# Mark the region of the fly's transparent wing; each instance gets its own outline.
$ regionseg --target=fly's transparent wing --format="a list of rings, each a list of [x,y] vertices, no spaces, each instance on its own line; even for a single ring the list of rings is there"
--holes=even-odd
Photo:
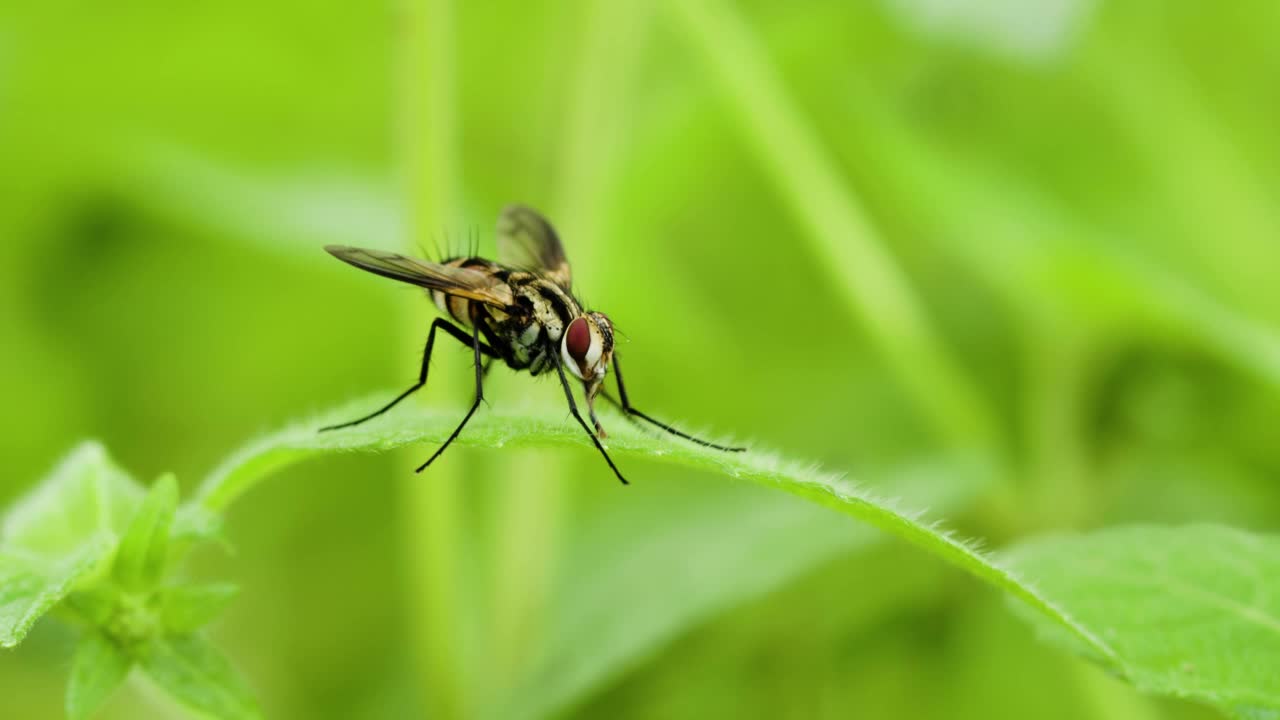
[[[490,274],[479,270],[427,262],[399,254],[376,250],[343,246],[326,246],[326,251],[347,263],[372,273],[425,288],[499,307],[505,307],[514,303],[510,287]]]
[[[524,206],[513,205],[505,207],[497,221],[497,241],[499,262],[506,266],[535,272],[551,280],[567,290],[571,285],[571,270],[562,245],[552,225],[539,212]]]

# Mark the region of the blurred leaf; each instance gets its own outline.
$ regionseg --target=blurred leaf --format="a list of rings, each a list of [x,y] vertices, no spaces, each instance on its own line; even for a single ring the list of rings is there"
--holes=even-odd
[[[982,0],[885,0],[886,6],[921,31],[945,38],[952,38],[1004,53],[1012,57],[1031,61],[1052,59],[1061,54],[1093,8],[1093,0],[1045,0],[1032,4],[1011,0],[1000,1]]]
[[[35,622],[68,594],[84,578],[97,572],[114,549],[114,542],[104,537],[96,537],[68,555],[53,561],[43,557],[19,554],[13,551],[0,549],[0,647],[12,647],[20,643]]]
[[[160,580],[168,556],[170,531],[178,501],[178,490],[176,478],[170,474],[160,478],[142,503],[130,524],[118,548],[114,568],[115,579],[125,588],[134,591],[149,588]]]
[[[113,537],[121,532],[132,515],[142,494],[141,487],[112,463],[100,445],[91,441],[76,449],[24,499],[18,502],[5,517],[0,539],[6,547],[17,548],[35,553],[56,556],[72,551],[100,532]]]
[[[1107,664],[1142,691],[1205,701],[1231,712],[1253,707],[1254,716],[1266,710],[1280,710],[1280,599],[1275,579],[1280,577],[1280,539],[1217,526],[1200,525],[1176,528],[1136,527],[1109,529],[1084,535],[1051,537],[1020,544],[1005,555],[1012,566],[1034,580],[1045,597],[1069,610],[1078,622],[1099,632],[1115,653]],[[1047,640],[1081,653],[1093,654],[1041,616],[1029,616]]]
[[[207,640],[198,635],[186,635],[153,640],[142,651],[141,666],[155,682],[183,705],[197,712],[219,720],[249,720],[263,717],[250,691],[234,668]]]
[[[972,163],[936,160],[932,166],[946,169],[955,176],[946,186],[939,184],[933,198],[933,212],[953,210],[965,231],[941,234],[959,256],[972,262],[975,270],[989,275],[994,285],[1006,287],[1023,304],[1057,301],[1075,312],[1111,322],[1126,321],[1132,330],[1146,333],[1162,332],[1191,338],[1233,364],[1273,386],[1280,386],[1280,336],[1271,327],[1228,305],[1146,257],[1126,249],[1129,243],[1119,236],[1101,230],[1073,216],[1028,185],[995,169],[974,170]],[[980,235],[984,243],[967,242],[969,238]],[[954,204],[946,200],[949,195],[964,199]],[[1037,237],[1038,242],[1025,242],[1027,236]]]
[[[591,508],[592,526],[572,543],[556,605],[531,667],[500,703],[491,707],[493,718],[534,718],[555,716],[633,669],[690,628],[708,622],[733,607],[770,592],[842,554],[860,551],[884,536],[816,506],[751,486],[674,483],[639,483],[605,508]],[[959,472],[947,463],[927,463],[903,469],[876,482],[877,488],[912,501],[950,509],[973,498],[990,481],[990,474]]]
[[[171,535],[176,544],[184,546],[203,541],[215,541],[229,547],[230,543],[223,533],[223,520],[221,516],[199,505],[187,504],[179,508],[174,519]]]
[[[162,621],[166,630],[176,634],[186,634],[200,629],[221,614],[239,592],[235,585],[219,583],[206,585],[177,587],[165,589],[160,595],[160,608]]]
[[[249,168],[230,165],[191,148],[174,145],[146,145],[123,152],[119,165],[125,167],[140,199],[157,210],[196,226],[203,226],[228,237],[255,242],[267,248],[295,256],[315,252],[326,243],[352,243],[358,238],[363,245],[393,248],[404,231],[391,185],[341,168],[314,168],[286,176],[269,174]]]
[[[1186,277],[1173,272],[1150,254],[1138,252],[1131,238],[1070,210],[1038,185],[1032,177],[1018,175],[990,161],[945,145],[922,142],[902,118],[868,96],[856,105],[857,145],[873,146],[886,160],[876,182],[908,206],[913,220],[930,228],[921,233],[1004,293],[1012,306],[1019,308],[1047,308],[1104,326],[1119,326],[1139,338],[1160,335],[1189,338],[1274,387],[1280,387],[1280,334],[1257,318],[1222,301]]]
[[[6,515],[0,537],[0,647],[12,647],[21,641],[34,623],[86,578],[100,572],[116,547],[116,538],[136,506],[141,491],[134,481],[113,465],[100,445],[90,442],[73,451],[53,473]]]
[[[106,626],[120,609],[121,605],[121,597],[119,589],[109,584],[107,584],[71,593],[66,599],[66,607],[83,621],[92,626]]]
[[[125,679],[132,664],[130,658],[112,642],[99,633],[90,630],[82,638],[77,648],[66,696],[66,711],[71,720],[82,720],[93,715]]]

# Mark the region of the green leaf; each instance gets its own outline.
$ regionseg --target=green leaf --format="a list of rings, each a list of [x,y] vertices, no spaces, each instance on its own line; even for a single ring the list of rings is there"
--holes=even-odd
[[[88,442],[77,448],[43,481],[7,513],[0,534],[0,543],[7,547],[53,557],[62,556],[74,551],[95,535],[117,536],[123,531],[141,499],[142,491],[135,481],[111,462],[103,448],[98,443]]]
[[[66,607],[82,621],[87,624],[100,627],[105,626],[112,621],[121,608],[121,596],[119,589],[109,584],[71,593],[65,600]]]
[[[75,450],[41,483],[5,516],[0,533],[0,647],[11,647],[19,643],[37,620],[78,586],[104,571],[116,545],[116,539],[139,503],[141,490],[131,478],[113,465],[100,445],[88,442]]]
[[[1280,537],[1251,534],[1240,530],[1208,525],[1181,527],[1131,527],[1110,529],[1083,535],[1050,537],[1021,544],[1005,554],[1010,564],[1035,581],[1044,597],[1070,610],[1075,619],[1104,638],[1114,654],[1104,663],[1143,691],[1200,700],[1246,717],[1266,717],[1280,708],[1280,548]],[[1093,654],[1042,616],[1030,616],[1046,640],[1078,652]]]
[[[132,664],[130,659],[119,647],[99,633],[90,631],[80,641],[74,660],[66,697],[66,710],[70,720],[82,720],[93,715],[125,679]]]
[[[159,581],[168,557],[170,532],[178,502],[178,489],[175,477],[167,474],[157,481],[135,514],[118,548],[114,568],[114,577],[124,588],[136,591],[149,588]]]
[[[218,720],[249,720],[263,717],[247,685],[223,655],[200,635],[170,636],[153,640],[143,650],[140,664],[145,673],[178,702],[192,710]]]
[[[234,585],[223,583],[205,585],[172,587],[163,590],[160,596],[160,610],[162,623],[167,631],[174,634],[185,634],[193,632],[203,627],[222,613],[238,593],[238,588]]]
[[[114,542],[99,536],[63,558],[53,560],[12,550],[0,550],[0,647],[12,647],[20,643],[37,620],[49,611],[77,585],[87,577],[97,574],[114,549]]]
[[[788,492],[880,528],[909,541],[1009,593],[1050,617],[1101,657],[1110,657],[1111,651],[1102,640],[978,550],[922,518],[919,513],[899,508],[896,503],[808,464],[787,461],[769,452],[722,453],[689,443],[648,435],[618,418],[608,442],[611,454],[618,460],[637,457],[694,468]],[[234,455],[208,478],[198,493],[198,503],[215,512],[260,481],[268,473],[316,454],[340,451],[384,451],[412,444],[443,441],[457,423],[456,415],[414,410],[393,413],[349,430],[320,434],[314,429],[357,415],[376,405],[376,398],[338,410],[314,421],[285,430],[254,443]],[[572,446],[591,448],[591,440],[562,414],[546,415],[489,412],[472,421],[457,442],[464,444],[491,447],[532,446]]]

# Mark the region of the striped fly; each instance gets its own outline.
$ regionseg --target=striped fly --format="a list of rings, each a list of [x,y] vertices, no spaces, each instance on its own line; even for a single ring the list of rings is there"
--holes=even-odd
[[[358,425],[385,413],[426,384],[437,329],[473,349],[475,373],[475,400],[459,425],[429,459],[416,469],[420,473],[439,457],[460,434],[483,400],[483,382],[492,359],[502,360],[509,368],[536,376],[555,372],[563,388],[570,413],[587,433],[621,483],[627,483],[600,441],[607,436],[593,405],[598,395],[620,408],[628,420],[642,420],[676,436],[713,449],[740,453],[744,448],[722,446],[694,437],[652,418],[631,405],[624,383],[615,346],[614,325],[604,313],[585,310],[573,294],[570,266],[554,227],[536,211],[522,206],[509,206],[500,214],[497,225],[498,262],[476,257],[456,257],[430,262],[388,252],[344,246],[329,246],[325,249],[340,260],[369,272],[423,288],[446,317],[434,319],[429,331],[418,382],[379,410],[357,420],[321,429],[325,432]],[[566,371],[583,383],[587,410],[595,430],[589,427],[579,411]],[[613,367],[619,395],[616,401],[603,387],[610,363]]]

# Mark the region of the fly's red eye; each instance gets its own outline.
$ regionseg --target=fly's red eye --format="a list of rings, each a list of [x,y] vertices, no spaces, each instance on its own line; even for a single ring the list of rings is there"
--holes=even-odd
[[[591,338],[587,322],[585,318],[580,317],[571,322],[567,330],[566,348],[570,356],[581,363],[585,358],[590,346]]]

